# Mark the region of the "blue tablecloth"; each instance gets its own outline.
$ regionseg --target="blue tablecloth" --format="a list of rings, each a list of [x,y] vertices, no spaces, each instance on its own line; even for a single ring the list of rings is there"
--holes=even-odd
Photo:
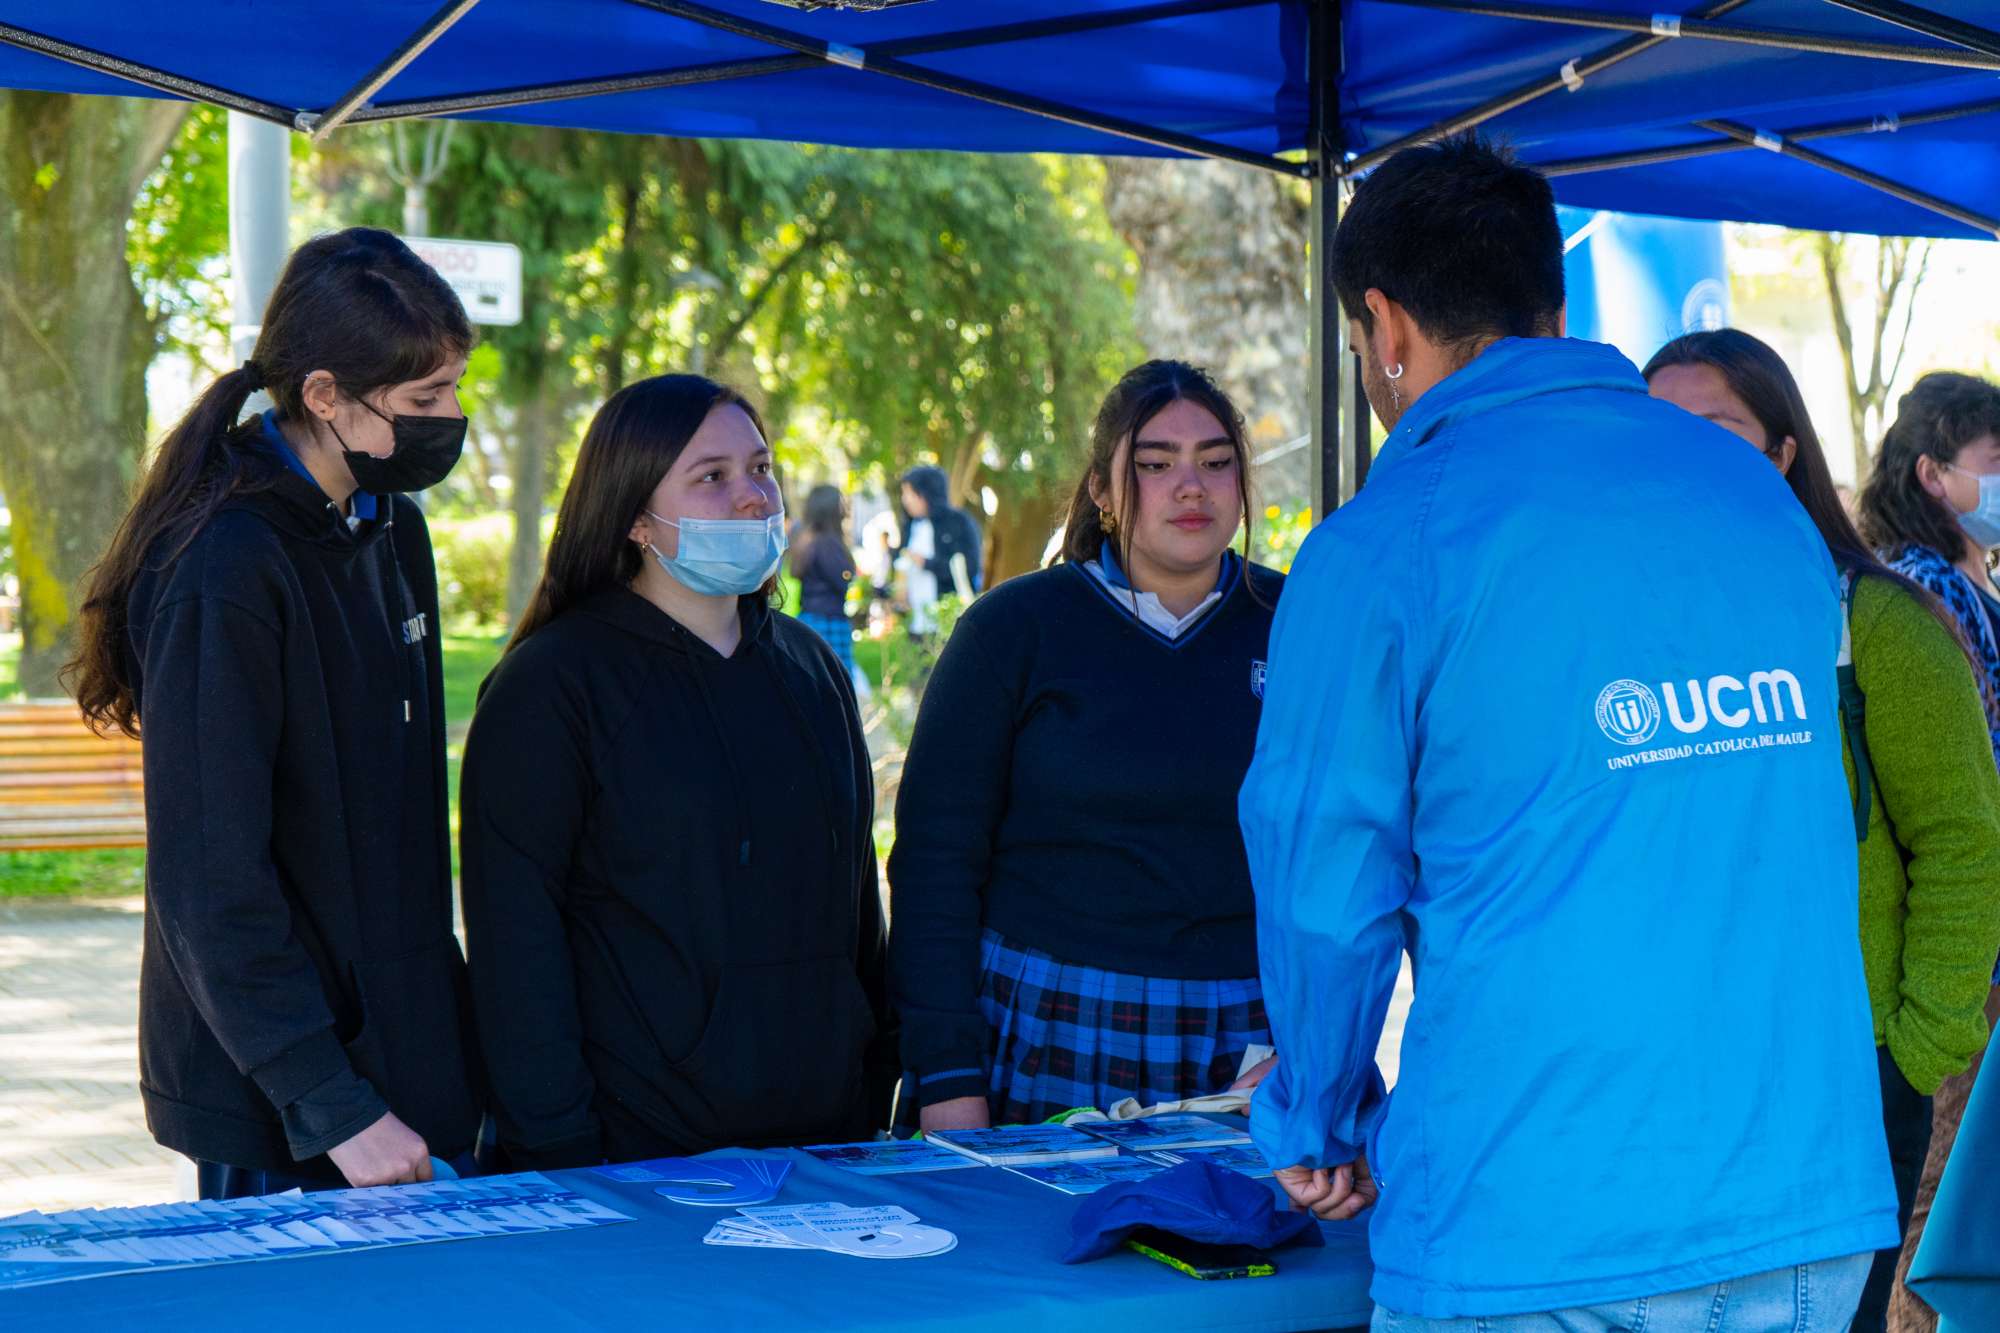
[[[1908,1277],[1908,1286],[1941,1315],[1939,1333],[1992,1333],[2000,1328],[2000,1047],[1989,1052],[1973,1090]]]
[[[869,1178],[792,1153],[794,1165],[780,1202],[894,1203],[959,1234],[959,1247],[944,1256],[901,1261],[707,1246],[700,1239],[727,1209],[681,1206],[659,1198],[648,1185],[610,1183],[588,1172],[555,1173],[565,1184],[639,1219],[605,1227],[96,1279],[0,1294],[0,1330],[10,1333],[83,1333],[109,1329],[283,1330],[287,1333],[395,1333],[451,1327],[487,1333],[505,1330],[786,1329],[1003,1330],[1007,1333],[1101,1333],[1178,1328],[1264,1330],[1334,1329],[1366,1325],[1371,1310],[1365,1221],[1324,1225],[1326,1248],[1283,1248],[1274,1277],[1200,1282],[1128,1251],[1074,1267],[1059,1263],[1077,1199],[1002,1170],[987,1168]]]

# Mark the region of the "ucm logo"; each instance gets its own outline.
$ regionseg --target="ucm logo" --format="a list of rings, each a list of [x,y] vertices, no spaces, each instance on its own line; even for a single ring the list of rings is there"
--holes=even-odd
[[[1622,679],[1607,685],[1597,698],[1595,713],[1598,725],[1611,740],[1629,746],[1642,745],[1657,732],[1661,718],[1660,702],[1651,688],[1636,680]]]

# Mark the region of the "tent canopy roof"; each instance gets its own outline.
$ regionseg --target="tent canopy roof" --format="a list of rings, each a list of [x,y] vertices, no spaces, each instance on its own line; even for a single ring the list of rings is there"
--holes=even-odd
[[[0,86],[84,93],[190,95],[325,133],[329,122],[443,114],[621,132],[795,140],[880,148],[1133,153],[1203,151],[1305,176],[1311,111],[1308,0],[1008,0],[1006,6],[927,0],[864,10],[803,10],[768,0],[136,0],[0,0]],[[1563,201],[1596,208],[1840,230],[1993,237],[2000,208],[2000,0],[1948,0],[1932,11],[1894,0],[1720,0],[1658,18],[1643,0],[1345,0],[1338,8],[1337,139],[1344,173],[1372,165],[1371,152],[1472,115],[1535,163],[1555,168]]]

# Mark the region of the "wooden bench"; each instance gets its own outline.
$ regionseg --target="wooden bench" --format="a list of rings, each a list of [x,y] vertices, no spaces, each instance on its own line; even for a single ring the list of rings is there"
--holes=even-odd
[[[73,701],[61,700],[0,704],[0,852],[144,847],[145,833],[140,743],[116,732],[100,738],[83,722]]]

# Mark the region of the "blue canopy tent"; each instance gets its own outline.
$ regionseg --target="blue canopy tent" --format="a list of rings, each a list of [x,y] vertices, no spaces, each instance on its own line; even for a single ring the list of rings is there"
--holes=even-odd
[[[1319,238],[1334,225],[1339,189],[1402,146],[1476,124],[1504,137],[1554,177],[1562,201],[1592,208],[1890,234],[2000,236],[2000,0],[1952,0],[1942,12],[1895,0],[1717,0],[1664,15],[1630,0],[1008,0],[1004,6],[944,0],[363,0],[95,0],[0,0],[0,86],[84,93],[144,93],[201,99],[322,137],[349,123],[457,115],[623,132],[814,141],[867,147],[1206,155],[1311,180]],[[1368,466],[1367,413],[1339,349],[1341,322],[1315,282],[1315,418],[1323,509],[1352,493]]]

